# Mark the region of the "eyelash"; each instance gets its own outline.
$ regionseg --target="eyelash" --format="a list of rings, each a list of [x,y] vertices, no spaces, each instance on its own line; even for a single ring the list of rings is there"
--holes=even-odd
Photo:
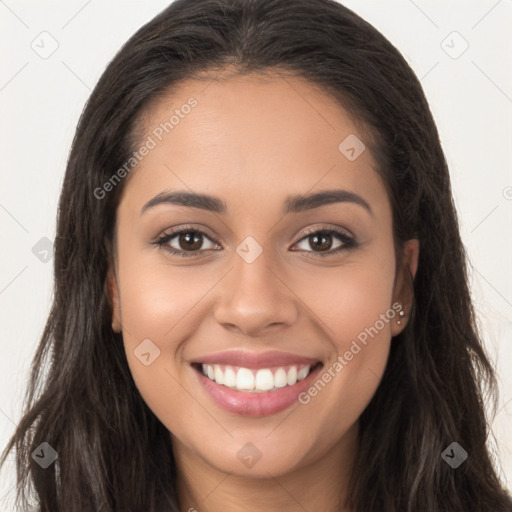
[[[343,244],[338,249],[321,252],[315,251],[305,251],[322,257],[334,255],[346,251],[357,248],[359,244],[344,232],[333,228],[307,229],[304,235],[295,245],[312,235],[319,234],[335,235]],[[153,244],[171,254],[184,257],[197,256],[206,250],[188,251],[179,250],[165,245],[171,240],[180,234],[189,233],[200,234],[217,244],[219,243],[212,239],[207,234],[199,229],[184,227],[170,233],[163,233]]]

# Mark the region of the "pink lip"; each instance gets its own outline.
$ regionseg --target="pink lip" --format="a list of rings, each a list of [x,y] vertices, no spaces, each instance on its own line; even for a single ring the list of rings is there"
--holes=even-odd
[[[271,391],[259,393],[253,393],[240,391],[218,384],[202,374],[200,370],[196,368],[195,371],[203,388],[217,405],[229,412],[240,415],[257,417],[266,416],[280,412],[286,409],[298,401],[298,396],[312,385],[313,381],[321,370],[324,365],[317,365],[306,378],[291,386],[287,386]]]
[[[200,364],[221,364],[233,366],[257,369],[291,365],[315,365],[320,360],[311,358],[298,356],[291,353],[276,351],[268,351],[260,353],[249,352],[242,350],[231,350],[195,358],[193,363]]]

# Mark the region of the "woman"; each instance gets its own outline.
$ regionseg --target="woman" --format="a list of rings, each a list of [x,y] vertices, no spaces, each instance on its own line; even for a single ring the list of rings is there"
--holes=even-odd
[[[16,448],[20,497],[33,484],[40,511],[228,511],[232,510],[403,511],[511,511],[512,502],[499,481],[487,445],[484,390],[495,390],[495,377],[476,328],[447,166],[432,116],[417,78],[398,52],[380,33],[344,6],[329,0],[179,0],[138,31],[112,60],[92,94],[78,126],[61,194],[55,249],[55,300],[34,364],[25,415],[5,453]]]

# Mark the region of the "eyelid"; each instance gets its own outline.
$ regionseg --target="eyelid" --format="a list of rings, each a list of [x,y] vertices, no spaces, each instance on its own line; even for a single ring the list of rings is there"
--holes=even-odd
[[[157,240],[161,239],[167,236],[173,236],[187,232],[195,232],[203,235],[216,243],[220,245],[218,241],[213,235],[209,234],[208,228],[202,226],[198,227],[193,225],[184,224],[177,227],[167,229],[157,236]]]
[[[350,238],[354,239],[355,237],[348,229],[337,226],[327,225],[322,226],[317,226],[306,228],[302,233],[302,237],[299,241],[311,234],[319,232],[332,231]]]

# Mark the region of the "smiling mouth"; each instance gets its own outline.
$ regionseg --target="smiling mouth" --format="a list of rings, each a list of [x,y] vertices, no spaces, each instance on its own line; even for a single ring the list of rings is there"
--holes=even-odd
[[[197,371],[215,383],[237,391],[249,393],[263,393],[270,392],[295,385],[298,382],[304,379],[319,366],[324,366],[320,361],[315,364],[298,364],[255,369],[237,366],[218,364],[192,363],[192,367]]]

